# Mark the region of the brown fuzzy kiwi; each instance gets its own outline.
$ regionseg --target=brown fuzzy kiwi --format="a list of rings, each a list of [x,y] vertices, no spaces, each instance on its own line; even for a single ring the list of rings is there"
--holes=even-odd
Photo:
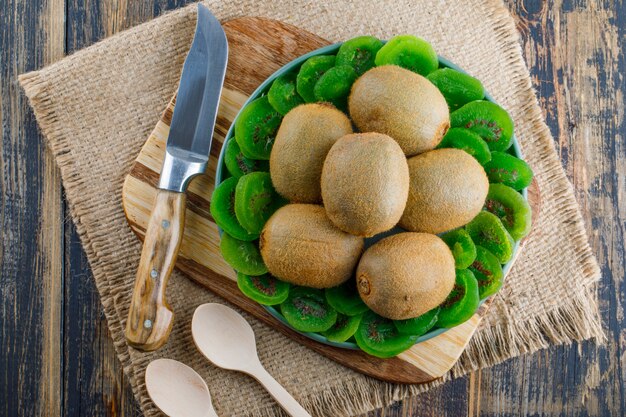
[[[464,225],[473,219],[483,207],[489,188],[488,178],[483,168],[477,160],[463,150],[451,148],[430,151],[408,159],[410,178],[409,195],[404,213],[398,225],[408,230],[417,232],[440,233],[451,230]]]
[[[443,240],[435,235],[424,233],[407,233],[393,235],[383,239],[367,249],[361,258],[356,272],[357,287],[363,301],[375,312],[384,317],[395,320],[402,320],[417,317],[438,306],[445,300],[455,284],[455,263],[453,255]]]
[[[352,275],[363,249],[364,239],[346,233],[335,227],[326,215],[324,208],[318,205],[298,204],[289,204],[276,211],[265,225],[260,236],[260,253],[270,273],[280,279],[298,285],[317,288],[334,287],[348,280]]]
[[[290,111],[284,118],[278,131],[270,156],[270,171],[272,182],[277,192],[292,202],[309,203],[321,202],[320,179],[324,160],[328,152],[337,139],[352,132],[352,124],[345,114],[329,104],[322,104],[312,103],[298,106]]]
[[[349,98],[349,110],[351,118],[361,132],[379,132],[389,135],[398,142],[406,156],[412,156],[435,148],[439,143],[450,126],[449,110],[445,99],[439,90],[423,76],[397,66],[389,65],[374,68],[368,71],[353,84]]]
[[[321,180],[322,198],[328,217],[339,228],[354,235],[368,237],[389,230],[397,224],[404,210],[408,194],[409,184],[409,172],[405,157],[399,145],[389,136],[378,133],[358,133],[344,136],[335,143],[329,152],[324,163]]]

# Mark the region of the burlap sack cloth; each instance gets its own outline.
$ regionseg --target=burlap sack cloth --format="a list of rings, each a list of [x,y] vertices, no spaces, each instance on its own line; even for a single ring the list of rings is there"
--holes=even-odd
[[[155,354],[143,354],[128,347],[122,334],[141,245],[126,223],[121,202],[121,187],[133,161],[175,89],[194,29],[196,8],[194,4],[107,39],[42,70],[24,75],[20,80],[30,100],[42,130],[59,165],[69,205],[96,280],[117,352],[143,411],[150,416],[157,412],[146,394],[143,377],[147,363],[158,356],[179,359],[199,371],[209,385],[219,416],[273,416],[282,414],[272,399],[249,377],[213,367],[194,349],[189,329],[192,311],[203,302],[224,302],[175,271],[167,295],[177,315],[169,343]],[[591,252],[573,190],[565,176],[531,86],[512,19],[500,0],[442,1],[382,1],[357,4],[351,2],[290,0],[260,2],[252,0],[224,1],[208,1],[209,8],[222,20],[248,15],[270,17],[294,24],[334,42],[364,33],[386,38],[403,33],[418,34],[432,42],[437,51],[481,79],[496,100],[511,112],[525,156],[536,173],[542,196],[541,213],[532,238],[525,248],[477,333],[449,378],[554,344],[603,336],[593,287],[601,272]],[[340,416],[361,413],[416,394],[432,386],[407,386],[384,383],[361,375],[316,354],[248,316],[256,334],[261,362],[314,415]]]

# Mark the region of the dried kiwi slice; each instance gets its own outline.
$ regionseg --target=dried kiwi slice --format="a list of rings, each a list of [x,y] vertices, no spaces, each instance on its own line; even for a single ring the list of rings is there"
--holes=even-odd
[[[451,127],[463,127],[471,130],[481,136],[487,143],[491,151],[505,151],[511,146],[513,137],[513,121],[507,112],[503,108],[496,104],[488,101],[478,100],[466,104],[462,107],[450,114]]]
[[[347,108],[347,101],[352,85],[356,80],[358,75],[352,67],[347,65],[332,67],[322,75],[314,86],[314,94],[316,101],[329,102],[339,109],[345,111]]]
[[[483,85],[479,80],[469,75],[450,68],[443,68],[431,72],[427,77],[441,92],[446,100],[451,112],[472,101],[484,99],[485,91]]]
[[[450,128],[437,147],[438,148],[457,148],[465,151],[474,157],[482,166],[491,160],[491,153],[487,144],[479,135],[468,129],[462,128]]]
[[[221,238],[220,249],[223,257],[226,262],[237,271],[247,275],[255,276],[259,276],[268,272],[267,268],[264,263],[261,256],[256,242],[246,242],[235,238],[224,232]]]
[[[281,311],[284,317],[291,326],[297,330],[305,332],[322,332],[330,329],[335,323],[337,319],[337,312],[327,303],[323,292],[317,289],[302,287],[292,287],[286,300],[280,305]]]
[[[240,240],[247,241],[258,239],[260,233],[251,233],[242,226],[237,220],[235,212],[235,192],[238,181],[234,176],[223,181],[213,192],[210,203],[210,212],[217,225],[228,234]]]
[[[401,320],[395,320],[394,324],[400,333],[404,334],[421,336],[427,332],[437,323],[440,307],[437,307],[419,316],[411,319]]]
[[[438,68],[438,57],[431,44],[421,38],[411,35],[398,35],[389,40],[376,54],[375,63],[376,66],[389,65],[396,65],[425,76]]]
[[[502,152],[492,152],[492,157],[490,162],[485,165],[485,170],[490,182],[501,183],[506,185],[516,190],[521,190],[529,186],[532,181],[533,176],[533,172],[526,162],[512,155]]]
[[[344,42],[339,49],[336,58],[336,65],[349,65],[355,70],[358,75],[361,75],[375,65],[375,58],[377,53],[384,44],[378,39],[372,36],[359,36]]]
[[[528,203],[520,193],[510,187],[503,184],[490,184],[488,194],[485,202],[484,209],[496,215],[502,222],[513,239],[518,240],[526,236],[530,231],[532,220],[532,212]]]
[[[242,293],[261,304],[266,305],[275,305],[280,304],[287,299],[289,292],[290,284],[277,279],[269,274],[257,276],[250,276],[239,272],[237,275],[237,284]]]
[[[466,269],[456,271],[455,285],[445,301],[441,304],[437,324],[438,327],[447,328],[452,328],[466,321],[473,316],[479,305],[479,293],[477,280],[472,272]]]
[[[296,78],[297,74],[292,72],[282,76],[274,80],[269,90],[267,95],[269,102],[275,110],[284,116],[292,109],[297,106],[304,103],[303,98],[298,94],[296,86]]]
[[[329,340],[335,342],[344,342],[354,335],[358,328],[362,318],[362,315],[349,316],[338,313],[336,323],[329,329],[321,333]]]
[[[357,344],[362,350],[371,355],[381,358],[387,358],[395,356],[408,349],[415,344],[418,336],[414,335],[406,335],[399,332],[393,321],[382,317],[371,311],[369,311],[364,314],[358,329],[354,335]]]
[[[240,113],[235,124],[235,138],[243,154],[248,158],[262,160],[269,160],[271,149],[278,129],[282,120],[282,116],[270,105],[267,95],[254,100],[244,107]]]
[[[253,172],[240,178],[237,184],[235,192],[235,212],[237,219],[242,226],[251,233],[259,234],[267,221],[276,210],[286,204],[286,200],[277,194],[272,184],[270,174],[266,172]]]
[[[251,172],[260,171],[269,171],[269,161],[265,160],[256,160],[245,157],[242,152],[236,140],[231,139],[226,146],[226,149],[224,157],[224,162],[229,172],[233,177],[238,178]]]
[[[322,55],[318,56],[314,56],[306,60],[301,66],[297,76],[296,87],[297,85],[297,91],[306,102],[315,102],[316,100],[314,92],[314,88],[317,82],[323,74],[335,65],[335,56],[329,55]]]
[[[497,292],[502,285],[503,279],[503,270],[497,257],[486,249],[480,246],[477,246],[477,255],[476,259],[468,269],[472,271],[478,283],[479,293],[480,299],[483,299]]]
[[[512,256],[514,241],[498,217],[487,211],[481,211],[471,222],[466,225],[466,229],[476,245],[482,246],[494,254],[499,260],[503,264],[509,261]]]
[[[451,250],[455,260],[455,267],[458,269],[465,269],[476,259],[476,247],[468,232],[463,229],[456,229],[440,236]]]
[[[356,283],[354,279],[350,279],[339,286],[328,288],[325,291],[326,299],[330,305],[340,313],[350,316],[357,315],[365,312],[369,309],[360,297],[356,287]]]

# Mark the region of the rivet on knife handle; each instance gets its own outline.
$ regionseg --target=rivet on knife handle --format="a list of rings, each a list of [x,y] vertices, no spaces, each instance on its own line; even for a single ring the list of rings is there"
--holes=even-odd
[[[156,350],[166,342],[172,327],[174,314],[165,297],[166,286],[176,261],[183,234],[186,196],[182,193],[164,190],[158,190],[153,209],[146,232],[126,327],[126,338],[131,346],[144,351]]]

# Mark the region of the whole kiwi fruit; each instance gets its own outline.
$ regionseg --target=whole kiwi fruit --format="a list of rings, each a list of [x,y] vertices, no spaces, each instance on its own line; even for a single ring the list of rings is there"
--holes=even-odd
[[[323,104],[312,103],[298,106],[287,113],[280,126],[270,156],[270,171],[272,183],[278,193],[292,202],[307,203],[316,203],[321,201],[320,179],[323,165],[326,155],[336,140],[345,135],[353,132],[351,122],[345,114],[329,104]]]
[[[322,198],[326,212],[331,221],[342,230],[354,235],[368,237],[389,230],[397,224],[404,210],[408,194],[409,184],[409,171],[403,151],[391,137],[378,133],[357,133],[343,136],[332,147],[327,156],[323,167],[321,181]]]
[[[474,157],[462,150],[451,148],[430,151],[413,157],[408,160],[410,178],[409,193],[407,203],[399,224],[403,228],[416,232],[441,233],[463,226],[473,219],[483,207],[489,188],[488,178],[483,168]]]
[[[326,288],[336,286],[351,278],[364,246],[364,239],[348,234],[335,227],[326,215],[324,208],[318,205],[302,204],[289,204],[276,211],[264,226],[260,236],[260,249],[261,255],[270,273],[281,280],[298,285],[316,288]]]
[[[450,126],[449,110],[444,97],[438,89],[424,77],[406,69],[392,65],[385,65],[368,71],[353,84],[349,98],[349,109],[350,115],[356,126],[362,132],[380,132],[388,135],[397,141],[406,156],[412,156],[435,148],[439,143]]]
[[[386,237],[367,249],[362,256],[357,268],[356,277],[358,290],[361,297],[371,310],[388,319],[401,320],[417,317],[431,310],[441,304],[452,290],[455,280],[455,262],[451,251],[442,239],[433,234],[405,232]]]

